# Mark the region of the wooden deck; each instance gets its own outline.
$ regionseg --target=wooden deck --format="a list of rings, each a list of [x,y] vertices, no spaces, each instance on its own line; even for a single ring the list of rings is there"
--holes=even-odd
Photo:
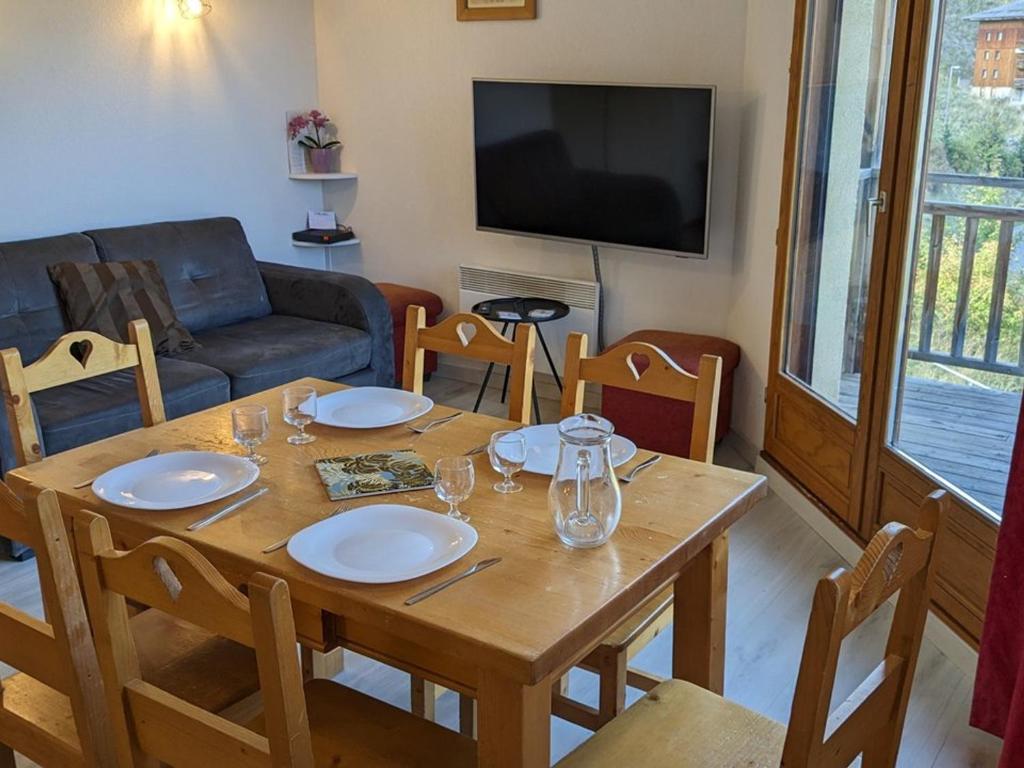
[[[1009,466],[1021,403],[1020,394],[914,378],[908,378],[896,444],[901,451],[953,484],[999,516],[1002,511]],[[855,403],[859,386],[859,376],[844,377],[840,399],[843,407],[847,408]]]

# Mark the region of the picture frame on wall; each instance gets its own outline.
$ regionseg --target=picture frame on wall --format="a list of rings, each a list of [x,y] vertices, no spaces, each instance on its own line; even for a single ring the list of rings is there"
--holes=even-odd
[[[517,20],[531,20],[537,18],[537,0],[456,0],[457,6],[457,17],[459,21]]]

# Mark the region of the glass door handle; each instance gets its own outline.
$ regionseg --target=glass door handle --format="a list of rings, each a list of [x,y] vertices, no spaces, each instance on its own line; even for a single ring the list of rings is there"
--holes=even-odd
[[[877,197],[869,199],[868,204],[878,213],[887,213],[887,193],[884,191],[880,191]]]

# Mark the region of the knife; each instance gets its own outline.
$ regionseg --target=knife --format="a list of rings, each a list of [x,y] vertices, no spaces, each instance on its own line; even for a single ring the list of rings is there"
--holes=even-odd
[[[187,527],[188,531],[192,532],[200,530],[228,516],[250,502],[262,496],[268,492],[269,488],[265,486],[238,500],[217,512],[193,523]]]
[[[502,557],[481,561],[465,571],[451,578],[425,590],[411,597],[405,601],[405,606],[412,606],[467,578],[502,562]]]

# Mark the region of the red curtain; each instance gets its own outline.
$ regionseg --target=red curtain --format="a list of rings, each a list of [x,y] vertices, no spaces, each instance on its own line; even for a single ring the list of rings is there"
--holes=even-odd
[[[1022,411],[1012,458],[1008,485],[981,645],[971,718],[972,725],[1004,738],[1004,746],[999,768],[1021,768],[1024,764],[1024,411]]]

